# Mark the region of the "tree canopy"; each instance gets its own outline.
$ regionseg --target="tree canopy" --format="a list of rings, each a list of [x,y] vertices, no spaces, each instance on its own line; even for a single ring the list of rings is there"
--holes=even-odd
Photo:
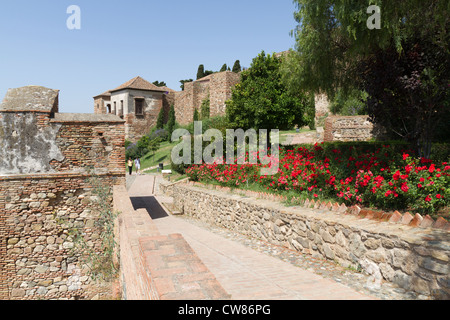
[[[420,39],[431,38],[443,48],[448,47],[448,34],[450,2],[437,0],[426,1],[418,0],[398,0],[390,1],[372,0],[367,2],[356,0],[294,0],[298,10],[293,14],[298,26],[292,32],[296,42],[295,52],[291,52],[291,64],[285,69],[289,69],[291,85],[300,86],[306,90],[325,91],[329,96],[333,96],[338,89],[353,87],[360,78],[357,67],[358,63],[376,52],[393,46],[399,54],[403,52],[405,43],[412,38]],[[368,29],[367,22],[371,15],[368,11],[369,5],[375,5],[380,7],[381,29]]]
[[[312,92],[326,92],[332,101],[337,92],[341,97],[354,96],[355,89],[364,91],[368,94],[366,105],[372,120],[380,124],[409,142],[430,141],[432,124],[448,112],[449,58],[449,22],[450,2],[437,0],[424,1],[418,0],[401,0],[389,1],[373,0],[366,2],[355,0],[294,0],[298,10],[293,14],[299,26],[291,32],[295,39],[295,50],[291,50],[284,65],[282,74],[289,90],[293,92],[300,89]],[[379,7],[379,28],[368,28],[374,12],[368,8],[371,4]]]
[[[266,55],[264,51],[253,60],[250,68],[241,73],[241,82],[237,84],[233,91],[231,100],[227,101],[227,118],[232,127],[246,130],[252,128],[257,129],[281,129],[279,130],[292,129],[295,125],[302,126],[306,123],[304,116],[305,106],[308,100],[300,91],[295,94],[289,94],[281,78],[280,68],[282,61],[274,55]]]

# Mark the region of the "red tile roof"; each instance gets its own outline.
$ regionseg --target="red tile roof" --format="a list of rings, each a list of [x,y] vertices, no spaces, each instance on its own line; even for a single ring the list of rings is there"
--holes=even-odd
[[[113,92],[118,91],[125,89],[129,89],[144,90],[149,91],[166,92],[167,90],[160,88],[153,84],[138,76],[132,79],[118,87],[115,89],[109,91]]]

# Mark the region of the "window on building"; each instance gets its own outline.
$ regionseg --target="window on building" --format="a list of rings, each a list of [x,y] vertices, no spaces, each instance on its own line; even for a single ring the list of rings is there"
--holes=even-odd
[[[135,99],[135,114],[138,115],[143,115],[144,99]]]
[[[109,104],[107,104],[107,111],[110,115],[111,111],[111,105]]]
[[[122,99],[120,102],[121,104],[119,112],[119,116],[123,117],[121,116],[123,116],[124,108],[124,102]]]
[[[114,103],[114,107],[113,112],[115,115],[117,111],[117,106],[115,101]]]

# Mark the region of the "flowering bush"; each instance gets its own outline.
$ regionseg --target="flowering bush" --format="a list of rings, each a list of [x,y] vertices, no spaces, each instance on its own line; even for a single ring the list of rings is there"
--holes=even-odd
[[[395,210],[406,209],[421,213],[434,214],[449,204],[448,193],[450,189],[450,165],[446,162],[436,163],[430,160],[413,158],[411,151],[405,150],[389,145],[373,146],[368,150],[364,149],[367,145],[358,148],[353,145],[341,146],[335,148],[331,145],[321,145],[317,145],[285,150],[280,149],[280,158],[278,164],[278,173],[272,176],[260,176],[260,169],[265,165],[245,162],[241,164],[206,164],[190,166],[186,171],[187,175],[193,180],[219,184],[225,186],[238,188],[249,185],[258,185],[271,192],[293,192],[303,194],[310,198],[327,198],[342,202],[348,205],[359,204],[366,206]],[[247,152],[245,161],[250,158]]]

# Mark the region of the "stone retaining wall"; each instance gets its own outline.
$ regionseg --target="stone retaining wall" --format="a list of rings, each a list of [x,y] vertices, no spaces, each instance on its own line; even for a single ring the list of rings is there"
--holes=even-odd
[[[405,289],[442,298],[450,298],[449,267],[450,240],[448,231],[428,228],[417,228],[392,222],[380,222],[349,214],[334,212],[327,209],[318,209],[299,207],[287,207],[272,200],[266,200],[186,185],[173,185],[174,206],[185,214],[210,223],[259,239],[305,253],[335,261],[343,266],[362,269],[372,275],[374,280],[383,280],[393,282]]]

